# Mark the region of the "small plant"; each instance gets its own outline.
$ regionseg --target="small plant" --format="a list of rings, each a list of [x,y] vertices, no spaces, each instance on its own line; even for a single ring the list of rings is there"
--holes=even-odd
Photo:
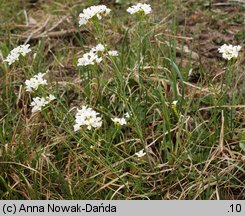
[[[207,45],[199,43],[195,34],[202,31],[196,29],[201,19],[207,20],[203,14],[197,14],[202,10],[210,14],[214,5],[210,4],[210,10],[201,8],[188,19],[192,11],[185,11],[185,7],[198,7],[198,2],[187,3],[165,0],[134,4],[134,1],[121,0],[105,5],[87,5],[96,1],[68,2],[61,0],[62,4],[42,1],[41,14],[52,13],[51,18],[40,25],[35,10],[26,6],[22,16],[20,12],[12,18],[12,12],[7,12],[7,5],[0,10],[7,16],[9,24],[1,26],[5,40],[0,42],[2,62],[0,73],[0,198],[5,199],[229,199],[242,198],[244,189],[244,115],[244,91],[242,82],[244,75],[243,44],[237,45],[225,44],[220,47],[211,47],[212,57],[201,49]],[[58,17],[62,13],[62,20],[53,22],[52,17]],[[221,27],[220,23],[213,20],[204,25],[216,24]],[[194,42],[198,44],[198,48],[191,50]],[[225,25],[225,30],[219,32],[219,36],[228,30]],[[27,34],[18,33],[28,28]],[[198,79],[190,79],[195,75]],[[67,17],[63,15],[67,11]]]

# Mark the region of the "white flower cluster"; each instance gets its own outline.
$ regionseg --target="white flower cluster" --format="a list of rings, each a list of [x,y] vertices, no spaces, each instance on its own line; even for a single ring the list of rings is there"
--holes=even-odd
[[[27,44],[25,45],[21,45],[17,47],[12,50],[11,51],[7,57],[4,61],[8,62],[9,65],[13,64],[14,62],[19,60],[20,55],[25,56],[27,56],[25,55],[31,51],[32,50],[28,47],[31,45]]]
[[[87,129],[90,130],[93,128],[98,128],[102,126],[102,118],[98,116],[100,114],[92,109],[86,106],[82,106],[82,109],[78,109],[77,112],[76,117],[75,115],[76,121],[75,119],[76,124],[74,126],[74,131],[77,131],[81,129],[81,126],[87,126]]]
[[[238,45],[239,46],[236,46],[224,44],[225,45],[223,45],[218,49],[219,53],[221,53],[223,58],[229,60],[231,60],[233,58],[237,58],[238,56],[238,54],[242,47]]]
[[[125,118],[121,118],[115,117],[116,118],[111,118],[111,119],[115,124],[120,125],[126,125],[127,123],[126,119]]]
[[[114,50],[110,50],[109,52],[108,50],[108,55],[114,57],[120,56],[119,55],[118,51]]]
[[[104,5],[98,5],[96,6],[92,6],[83,10],[83,12],[79,14],[79,23],[80,27],[82,25],[88,24],[86,23],[91,19],[96,16],[99,19],[97,20],[101,20],[102,18],[102,16],[108,16],[111,11],[112,10],[108,8]]]
[[[151,13],[152,9],[150,5],[148,4],[143,3],[142,5],[142,3],[138,3],[138,4],[132,6],[127,9],[127,12],[131,14],[140,13],[144,13],[146,15],[150,13]]]
[[[81,66],[94,65],[95,63],[99,64],[102,60],[102,58],[100,57],[98,57],[98,55],[94,53],[88,52],[90,53],[85,53],[82,58],[80,58],[79,57],[77,66]]]
[[[25,87],[27,92],[32,92],[35,90],[37,90],[40,85],[47,85],[47,80],[43,78],[45,77],[46,73],[39,73],[33,77],[29,80],[27,80],[25,81],[26,87]],[[43,107],[44,107],[52,101],[56,99],[55,95],[49,94],[50,95],[45,98],[46,97],[37,97],[33,98],[33,101],[32,101],[30,106],[32,106],[32,113],[39,111],[41,111]]]
[[[104,45],[100,44],[96,45],[98,46],[92,48],[89,52],[84,54],[83,57],[78,59],[78,63],[77,66],[81,66],[94,65],[95,63],[99,64],[102,60],[101,54],[105,51],[105,49]]]
[[[111,120],[117,125],[121,125],[122,126],[127,124],[127,118],[131,117],[130,116],[128,112],[123,115],[126,117],[118,118],[119,117],[111,118]]]
[[[33,77],[30,80],[26,80],[25,82],[26,86],[26,90],[27,92],[31,92],[38,89],[39,85],[47,85],[47,80],[43,78],[46,74],[47,73],[39,73]]]
[[[78,62],[77,66],[82,66],[93,65],[98,64],[103,60],[102,55],[105,51],[105,46],[101,44],[98,44],[98,45],[92,48],[89,52],[84,54],[83,57],[78,59]],[[113,50],[107,52],[111,56],[117,56],[119,55],[117,51]]]
[[[45,98],[43,97],[39,98],[41,97],[37,97],[33,98],[33,102],[32,100],[31,105],[33,107],[32,109],[32,113],[39,111],[41,111],[43,107],[44,107],[52,101],[56,99],[54,95],[50,94],[49,96]]]

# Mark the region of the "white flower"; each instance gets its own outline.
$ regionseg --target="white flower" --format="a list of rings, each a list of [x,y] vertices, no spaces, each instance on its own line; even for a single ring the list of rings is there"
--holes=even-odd
[[[31,50],[29,47],[31,46],[28,44],[24,45],[20,45],[19,48],[19,55],[20,53],[23,57],[24,56],[28,53],[32,51]]]
[[[97,54],[97,53],[102,52],[102,54],[105,50],[105,46],[101,44],[98,44],[97,46],[91,49],[91,52],[93,52]]]
[[[81,129],[81,125],[77,123],[77,124],[74,125],[74,131],[77,131]]]
[[[79,24],[80,26],[86,24],[87,24],[88,21],[92,18],[96,16],[99,19],[97,20],[101,20],[102,18],[102,16],[107,16],[112,11],[104,5],[98,5],[96,6],[92,6],[83,10],[83,12],[79,14],[80,19],[79,20]]]
[[[33,77],[38,81],[39,84],[46,85],[47,84],[47,80],[43,79],[43,77],[47,74],[45,73],[39,73]]]
[[[8,62],[9,65],[13,64],[14,62],[19,60],[20,55],[24,56],[32,50],[28,47],[31,45],[28,44],[26,45],[21,45],[17,47],[12,50],[11,51],[7,57],[4,61]]]
[[[45,107],[48,103],[48,101],[44,98],[37,97],[32,99],[34,100],[31,102],[31,106],[33,107],[32,109],[32,113],[39,111],[41,111],[43,107]]]
[[[114,117],[116,118],[111,118],[111,119],[115,124],[122,125],[126,125],[127,123],[126,119],[124,118],[120,118]]]
[[[115,57],[120,55],[119,54],[118,51],[114,50],[109,50],[111,51],[108,51],[109,56]]]
[[[92,53],[85,53],[82,58],[80,58],[79,57],[77,66],[82,66],[93,65],[95,64],[95,60],[96,60],[98,56],[96,54]]]
[[[78,110],[78,111],[75,117],[76,118],[75,120],[74,131],[77,131],[81,129],[81,126],[87,126],[87,129],[90,130],[93,128],[98,128],[102,126],[102,118],[97,116],[100,114],[98,113],[91,108],[87,108],[87,106],[83,106],[82,109]]]
[[[49,102],[50,102],[56,99],[57,98],[53,95],[51,94],[45,99]]]
[[[127,112],[124,114],[125,118],[129,118],[131,115]]]
[[[140,158],[146,155],[147,154],[143,151],[145,150],[141,150],[138,152],[134,154],[139,158]]]
[[[101,44],[96,45],[98,46],[92,48],[88,53],[83,54],[83,57],[78,59],[78,63],[77,66],[81,66],[94,65],[96,63],[98,64],[103,60],[102,57],[99,56],[99,54],[103,53],[105,50],[105,46]]]
[[[39,98],[41,97],[37,97],[33,98],[33,101],[32,101],[30,106],[34,107],[32,109],[32,113],[39,111],[41,111],[43,107],[44,107],[48,104],[55,99],[56,99],[54,95],[50,94],[49,96],[45,98],[43,97]]]
[[[102,59],[103,61],[102,57],[98,57],[98,55],[95,60],[95,61],[97,64],[101,63]]]
[[[34,76],[34,77],[29,80],[27,80],[25,81],[26,87],[26,91],[31,92],[34,90],[37,90],[40,84],[41,85],[47,85],[47,80],[42,78],[47,74],[45,73],[38,73],[38,74]]]
[[[219,53],[221,53],[223,58],[229,60],[231,60],[233,58],[237,58],[238,56],[238,54],[242,47],[238,45],[239,46],[236,46],[224,44],[225,45],[223,45],[219,48],[218,49]]]
[[[128,13],[133,14],[141,12],[145,14],[145,15],[149,14],[152,10],[150,5],[148,4],[147,4],[143,3],[145,4],[139,3],[135,5],[132,5],[134,6],[128,8],[127,11]]]
[[[177,105],[178,101],[176,100],[172,102],[172,105],[175,106]]]
[[[31,80],[27,80],[25,81],[26,89],[27,92],[32,92],[33,90],[37,90],[39,85],[38,84],[37,80],[34,78],[29,79]]]

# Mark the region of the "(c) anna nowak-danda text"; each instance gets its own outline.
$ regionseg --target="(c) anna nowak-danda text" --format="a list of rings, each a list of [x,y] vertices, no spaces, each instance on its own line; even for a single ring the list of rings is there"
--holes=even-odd
[[[88,204],[83,205],[83,206],[78,204],[74,205],[57,205],[53,204],[41,205],[29,205],[21,204],[17,210],[17,212],[22,213],[20,212],[25,213],[45,212],[49,213],[54,212],[66,212],[70,213],[74,212],[109,212],[117,212],[116,206],[109,204],[105,204],[101,203],[100,205],[96,205]]]

